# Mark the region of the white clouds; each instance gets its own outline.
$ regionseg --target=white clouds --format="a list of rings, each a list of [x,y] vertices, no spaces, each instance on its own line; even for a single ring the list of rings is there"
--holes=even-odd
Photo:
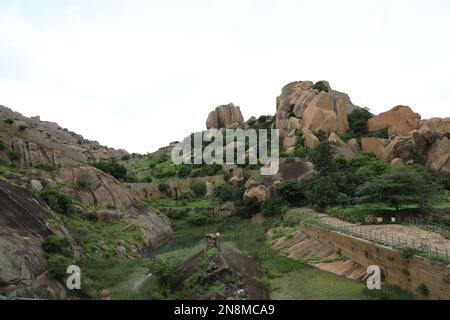
[[[450,30],[450,9],[447,1],[385,1],[369,2],[352,0],[326,1],[128,1],[75,1],[54,7],[43,2],[31,9],[30,4],[0,5],[0,65],[4,71],[0,78],[0,102],[28,115],[40,114],[43,118],[57,122],[90,138],[115,147],[124,147],[132,151],[151,151],[173,140],[180,139],[191,131],[203,128],[207,113],[217,105],[232,102],[241,106],[246,116],[275,113],[275,98],[284,84],[294,80],[309,79],[313,80],[328,79],[334,88],[348,93],[355,102],[379,112],[401,103],[408,104],[427,117],[446,114],[450,101],[448,86],[450,79],[450,45],[446,39]]]

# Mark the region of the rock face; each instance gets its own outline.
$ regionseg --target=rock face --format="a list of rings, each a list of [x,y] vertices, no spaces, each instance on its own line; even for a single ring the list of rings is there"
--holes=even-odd
[[[382,158],[384,154],[384,148],[388,145],[389,141],[390,140],[375,138],[363,138],[361,139],[362,149],[363,151],[368,153],[372,153],[376,155],[377,157]]]
[[[64,289],[60,283],[48,277],[46,271],[45,254],[42,248],[42,243],[45,237],[54,234],[67,235],[67,231],[58,222],[45,206],[34,199],[28,190],[16,186],[0,180],[0,286],[13,284],[18,286],[18,295],[22,297],[54,299],[62,299],[66,296]]]
[[[338,135],[333,132],[329,137],[328,141],[333,143],[334,145],[335,154],[343,157],[347,160],[351,160],[355,155],[355,153],[350,146],[341,139]]]
[[[329,132],[333,132],[344,133],[348,131],[348,122],[347,115],[359,107],[353,105],[347,94],[332,90],[328,82],[322,81],[315,84],[310,81],[300,81],[288,84],[283,88],[282,93],[277,99],[277,110],[275,126],[280,130],[280,136],[284,139],[295,129],[323,130]]]
[[[391,136],[395,135],[406,134],[411,131],[417,128],[419,124],[421,117],[419,114],[413,112],[410,107],[406,106],[397,106],[387,112],[381,114],[373,118],[369,119],[368,124],[368,128],[371,132],[380,130],[385,129],[390,129]]]
[[[31,166],[41,164],[56,166],[61,165],[73,165],[106,159],[115,158],[119,159],[128,153],[124,150],[117,150],[102,146],[98,142],[85,139],[82,136],[61,127],[54,123],[41,121],[39,118],[28,118],[3,106],[0,106],[0,140],[4,141],[9,150],[14,150],[20,152],[21,157],[17,162],[21,165]],[[0,151],[0,159],[9,162],[10,160],[7,155],[7,151]],[[11,120],[11,124],[4,122],[4,120]],[[14,135],[9,134],[12,130],[16,131]],[[26,128],[21,131],[20,128]]]
[[[209,114],[206,124],[207,129],[235,128],[242,127],[244,126],[244,119],[241,112],[240,108],[233,105],[234,104],[228,104],[230,105],[225,105],[217,107],[216,109]]]
[[[428,152],[428,164],[430,168],[445,175],[450,176],[450,140],[446,137],[442,139],[437,139],[435,143],[431,147]]]
[[[305,146],[310,149],[315,149],[320,143],[319,139],[308,129],[303,129],[302,132],[304,140]]]

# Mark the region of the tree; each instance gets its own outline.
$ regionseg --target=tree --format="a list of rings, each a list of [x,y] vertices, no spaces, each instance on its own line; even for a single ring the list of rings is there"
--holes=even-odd
[[[308,182],[308,186],[307,195],[309,201],[315,208],[323,209],[330,205],[341,203],[343,199],[348,197],[343,195],[339,192],[339,188],[337,184],[334,179],[330,176],[321,176],[317,175]]]
[[[402,206],[409,205],[417,205],[422,208],[429,207],[440,200],[443,190],[442,186],[433,179],[433,176],[426,167],[417,165],[409,166],[396,168],[392,168],[379,177],[375,176],[371,178],[358,188],[358,195],[362,203],[372,203],[383,204],[394,207],[398,211]]]
[[[368,109],[364,109],[358,108],[351,113],[349,114],[348,119],[350,132],[351,132],[353,137],[362,137],[368,134],[368,120],[372,118],[373,116]]]
[[[288,202],[289,204],[296,205],[300,205],[306,200],[305,189],[305,185],[301,183],[294,181],[285,181],[277,185],[276,189],[281,198]]]
[[[119,164],[116,160],[112,159],[113,160],[104,160],[93,164],[96,168],[110,175],[119,180],[125,180],[127,176],[127,170],[123,165]]]
[[[333,143],[327,141],[323,141],[310,153],[309,157],[311,161],[320,175],[328,175],[336,171],[336,162],[334,158],[334,147]]]

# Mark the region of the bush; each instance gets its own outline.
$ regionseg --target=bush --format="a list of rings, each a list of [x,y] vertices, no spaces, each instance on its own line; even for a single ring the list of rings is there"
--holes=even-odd
[[[10,160],[14,162],[19,161],[22,159],[22,153],[18,150],[10,150],[12,151],[8,152],[8,156]]]
[[[146,183],[152,183],[153,181],[152,177],[148,176],[146,177],[142,180]]]
[[[172,281],[178,274],[176,271],[180,266],[180,262],[176,260],[170,259],[165,260],[159,259],[155,259],[150,265],[150,270],[152,274],[157,280],[158,284],[163,287],[168,287]]]
[[[127,154],[128,155],[123,155],[121,158],[122,161],[127,161],[131,159],[131,156]]]
[[[185,178],[189,176],[191,172],[192,169],[191,166],[187,165],[181,165],[179,169],[178,170],[177,174],[179,178]]]
[[[14,122],[14,120],[10,118],[7,119],[3,121],[6,123],[12,125]]]
[[[239,201],[236,206],[236,214],[243,218],[250,218],[261,211],[261,203],[255,198],[246,198],[246,199]]]
[[[306,197],[304,191],[305,187],[304,184],[294,181],[285,181],[277,185],[276,189],[281,198],[293,205],[299,205],[303,204],[306,199]]]
[[[235,186],[230,183],[225,183],[223,184],[218,186],[215,190],[215,197],[219,199],[224,202],[237,202],[242,200],[245,192],[245,184],[243,183],[238,184],[240,185]]]
[[[72,204],[72,200],[69,195],[58,191],[58,190],[52,188],[48,188],[43,190],[39,195],[42,200],[54,211],[59,213],[70,214],[73,210]]]
[[[0,140],[0,151],[6,150],[6,143],[2,140]]]
[[[19,128],[20,131],[24,131],[29,128],[28,127],[27,125],[20,125]]]
[[[189,214],[186,220],[188,224],[190,224],[196,226],[200,226],[209,224],[213,222],[213,220],[210,215],[205,212],[196,212],[194,211],[190,213]]]
[[[118,163],[114,160],[106,160],[95,163],[94,162],[93,166],[102,171],[110,175],[119,180],[124,180],[127,176],[127,169],[122,165]]]
[[[52,277],[59,280],[63,280],[67,274],[66,272],[68,267],[72,264],[72,260],[71,259],[59,254],[53,254],[49,256],[48,256],[46,260],[47,268],[50,275]]]
[[[419,293],[423,296],[428,296],[430,292],[430,291],[426,284],[422,283],[418,286],[418,288],[417,289]]]
[[[67,237],[52,235],[47,237],[46,237],[42,245],[42,247],[46,253],[51,254],[60,254],[64,256],[69,258],[73,258],[74,254],[70,241]]]
[[[36,167],[36,169],[48,172],[52,172],[56,170],[57,168],[51,165],[45,164],[38,164],[34,166],[35,169]]]
[[[205,182],[203,181],[197,181],[191,183],[191,189],[196,197],[202,197],[206,196],[207,190],[207,186]]]
[[[278,199],[272,199],[268,201],[262,206],[261,213],[266,217],[276,216],[283,215],[287,212],[288,208],[288,207],[285,201]]]
[[[357,138],[362,137],[368,134],[368,120],[372,118],[373,116],[368,109],[360,109],[358,108],[351,113],[349,114],[348,119],[350,132],[352,137]]]
[[[162,193],[166,194],[170,189],[170,186],[166,183],[160,183],[158,187],[158,190]]]

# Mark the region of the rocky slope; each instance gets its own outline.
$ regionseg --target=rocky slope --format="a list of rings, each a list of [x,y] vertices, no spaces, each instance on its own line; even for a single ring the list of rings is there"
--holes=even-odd
[[[20,293],[30,296],[61,298],[64,291],[55,281],[45,278],[45,255],[40,245],[46,236],[53,234],[65,234],[70,235],[60,222],[53,225],[54,215],[49,208],[37,199],[40,192],[49,189],[56,189],[69,195],[77,205],[77,210],[87,214],[94,209],[98,217],[108,221],[120,219],[127,222],[127,229],[138,228],[148,248],[157,248],[169,240],[173,234],[168,219],[154,212],[144,204],[134,199],[125,186],[111,176],[93,167],[92,163],[105,159],[119,159],[128,154],[125,150],[116,150],[102,146],[97,142],[88,140],[53,123],[41,121],[38,117],[28,118],[0,105],[0,167],[0,199],[1,203],[0,210],[2,223],[0,229],[0,287],[13,284],[21,286]],[[140,248],[139,252],[145,253],[145,248]]]

